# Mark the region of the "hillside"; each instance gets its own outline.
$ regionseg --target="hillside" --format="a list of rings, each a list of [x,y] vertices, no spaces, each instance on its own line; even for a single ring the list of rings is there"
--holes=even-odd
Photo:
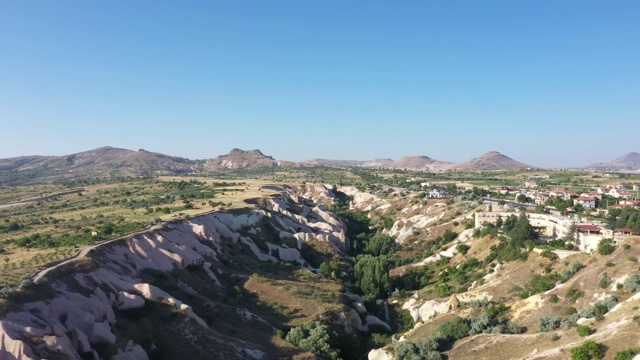
[[[640,171],[640,153],[634,152],[630,152],[608,163],[595,163],[585,167],[585,168],[590,169],[600,170],[607,171]]]
[[[341,160],[319,159],[315,159],[304,162],[303,164],[309,166],[349,167],[373,168],[409,170],[416,171],[426,171],[441,170],[449,168],[453,164],[432,159],[426,156],[416,155],[418,156],[407,156],[395,161],[391,159],[378,159],[362,161],[354,160]]]
[[[491,205],[483,204],[469,192],[450,199],[427,199],[424,192],[392,187],[385,191],[364,192],[355,187],[263,185],[256,193],[263,197],[244,199],[248,205],[167,222],[153,229],[83,248],[78,258],[48,268],[30,281],[3,287],[0,298],[0,358],[83,358],[90,355],[123,360],[122,352],[144,353],[156,359],[302,359],[329,358],[382,360],[431,359],[568,359],[570,350],[588,340],[597,342],[610,360],[617,352],[640,346],[637,336],[640,282],[638,237],[621,237],[606,253],[578,251],[569,239],[547,245],[533,241],[529,217],[503,210],[503,225],[475,224],[480,215],[491,220]],[[183,188],[184,194],[211,190],[209,184],[186,181],[157,184],[170,188]],[[248,188],[248,184],[237,184],[235,192]],[[18,211],[16,220],[26,221],[25,215]],[[34,245],[27,253],[43,250]],[[594,332],[581,338],[579,331]],[[7,245],[10,254],[19,248]],[[98,193],[111,197],[114,191]],[[13,265],[3,270],[11,274]]]
[[[454,164],[432,159],[426,156],[406,156],[394,162],[391,168],[398,169],[420,171],[443,170],[448,168]]]
[[[273,157],[265,155],[258,149],[245,151],[240,149],[234,148],[228,154],[219,156],[215,158],[207,160],[204,166],[205,170],[231,169],[248,168],[273,167],[294,165],[293,163],[275,160]]]
[[[102,147],[96,149],[63,156],[32,156],[4,159],[0,159],[0,182],[9,184],[18,183],[27,183],[35,181],[42,181],[42,182],[68,180],[77,178],[127,176],[138,176],[168,174],[179,174],[187,172],[192,172],[198,169],[198,162],[191,160],[147,151],[142,149],[138,151],[109,147]]]
[[[640,168],[640,153],[635,152],[631,152],[624,155],[612,161],[612,164],[615,164],[623,166]]]
[[[534,168],[535,167],[519,162],[504,155],[496,151],[492,151],[484,154],[469,161],[454,166],[454,170],[469,170],[473,171],[494,170],[518,170]]]
[[[339,167],[346,167],[346,168],[363,166],[366,161],[352,160],[343,160],[321,159],[313,159],[302,162],[302,165],[307,166],[316,166]]]

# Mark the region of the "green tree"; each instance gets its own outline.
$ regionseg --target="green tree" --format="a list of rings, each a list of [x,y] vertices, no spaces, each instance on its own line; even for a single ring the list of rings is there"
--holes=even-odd
[[[605,238],[600,241],[598,245],[598,252],[602,255],[610,255],[615,250],[615,246],[612,243],[611,239],[609,239]]]
[[[370,301],[386,298],[390,288],[389,272],[390,268],[390,262],[386,256],[375,257],[371,255],[362,255],[357,258],[354,270],[354,276],[356,280],[356,285],[364,294],[365,300]]]
[[[285,340],[295,345],[304,350],[309,351],[320,357],[325,359],[336,360],[338,359],[338,351],[333,348],[337,340],[337,336],[336,333],[329,329],[329,327],[317,321],[312,321],[306,323],[301,326],[292,328],[287,335]]]
[[[378,233],[369,240],[364,249],[364,253],[370,254],[375,256],[386,255],[392,252],[394,248],[395,244],[395,238],[385,235],[381,233]]]
[[[470,248],[471,247],[463,243],[460,243],[456,245],[456,250],[463,255],[467,255],[466,254]]]
[[[451,321],[447,322],[440,325],[439,329],[439,333],[450,341],[453,341],[469,336],[470,326],[468,321],[458,316],[457,316]]]
[[[572,358],[572,360],[582,360],[603,359],[605,352],[605,348],[600,344],[591,340],[587,340],[582,345],[575,347],[570,350]]]
[[[330,277],[339,278],[341,275],[341,264],[339,261],[335,260],[330,260],[332,261],[321,263],[319,269],[326,277]]]
[[[538,238],[538,235],[534,228],[530,224],[525,212],[523,210],[519,216],[514,228],[509,231],[509,235],[513,243],[517,246],[523,246],[527,242],[539,239]]]
[[[516,226],[518,218],[514,215],[512,214],[508,216],[507,216],[502,225],[504,233],[509,233]]]

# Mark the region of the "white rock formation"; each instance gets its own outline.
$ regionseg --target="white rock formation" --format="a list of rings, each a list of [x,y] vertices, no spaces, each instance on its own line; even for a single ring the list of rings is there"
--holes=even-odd
[[[100,246],[90,252],[99,251],[100,266],[88,272],[72,274],[69,279],[90,292],[76,292],[61,281],[53,281],[51,286],[56,293],[53,297],[45,300],[23,304],[23,308],[7,313],[0,322],[0,359],[33,359],[33,351],[21,339],[24,332],[43,339],[45,347],[68,359],[80,359],[79,353],[94,352],[93,345],[100,343],[115,343],[117,337],[111,329],[116,320],[113,307],[123,310],[145,306],[145,300],[160,301],[170,304],[204,328],[207,323],[197,315],[190,306],[157,287],[143,282],[140,278],[141,270],[146,269],[168,272],[190,266],[202,266],[215,284],[221,285],[215,273],[212,262],[205,261],[205,256],[216,260],[221,252],[223,240],[235,245],[241,242],[247,245],[259,260],[279,261],[258,247],[252,238],[262,235],[261,220],[269,218],[283,228],[284,233],[289,234],[300,243],[312,239],[329,242],[336,250],[345,251],[350,247],[345,236],[345,226],[340,220],[321,206],[310,204],[287,188],[280,199],[270,199],[270,208],[259,210],[249,210],[245,213],[214,213],[178,223],[171,223],[168,229],[151,232],[136,236],[129,240],[120,240]],[[304,262],[298,249],[272,244],[278,248],[280,259],[287,261]],[[249,349],[244,345],[238,348],[242,354],[257,358],[265,356],[261,351]],[[144,359],[135,346],[118,359]],[[331,190],[325,188],[318,191],[321,196],[332,198]],[[349,323],[362,326],[359,316],[354,310],[355,316]],[[296,215],[291,212],[292,203],[298,210]],[[55,268],[47,276],[54,277]],[[360,324],[355,321],[356,316]]]

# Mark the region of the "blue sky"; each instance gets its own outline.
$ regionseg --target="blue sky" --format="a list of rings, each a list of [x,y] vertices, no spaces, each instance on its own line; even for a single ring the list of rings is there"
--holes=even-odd
[[[493,149],[528,164],[552,167],[580,166],[597,161],[608,161],[628,152],[640,150],[640,1],[524,1],[306,1],[6,1],[0,2],[0,158],[31,154],[62,155],[108,145],[136,150],[140,148],[190,158],[209,158],[228,152],[231,148],[258,149],[279,159],[299,161],[314,158],[360,159],[391,158],[420,154],[441,160],[461,162]]]

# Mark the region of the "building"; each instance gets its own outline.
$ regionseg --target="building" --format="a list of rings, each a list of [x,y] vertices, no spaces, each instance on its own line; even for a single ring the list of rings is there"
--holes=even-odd
[[[592,209],[596,207],[596,199],[593,197],[585,197],[581,196],[581,197],[576,198],[574,203],[582,205],[585,209]]]
[[[446,192],[440,189],[435,189],[430,191],[429,196],[432,198],[442,198],[446,196]]]
[[[550,197],[551,196],[553,196],[558,199],[565,200],[569,200],[571,197],[571,193],[568,191],[564,189],[556,189],[549,192]]]
[[[602,233],[602,228],[598,226],[590,224],[576,224],[576,229],[579,233],[593,235],[598,235]]]
[[[596,191],[590,191],[592,192],[587,192],[580,194],[580,197],[592,197],[597,199],[602,200],[602,193],[600,193]]]

